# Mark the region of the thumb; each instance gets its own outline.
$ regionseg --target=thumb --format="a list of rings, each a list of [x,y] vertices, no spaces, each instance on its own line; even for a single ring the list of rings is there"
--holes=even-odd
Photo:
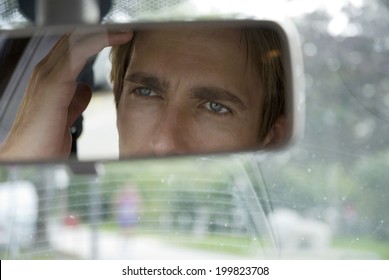
[[[67,124],[70,128],[77,119],[84,111],[87,107],[91,99],[92,93],[92,91],[88,85],[79,83],[81,84],[77,84],[76,90],[68,109],[68,117]]]

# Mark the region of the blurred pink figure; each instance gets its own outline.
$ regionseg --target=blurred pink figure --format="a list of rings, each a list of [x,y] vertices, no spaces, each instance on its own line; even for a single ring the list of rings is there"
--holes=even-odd
[[[128,240],[140,219],[139,215],[140,209],[141,200],[136,186],[132,184],[129,184],[119,191],[117,196],[115,200],[116,218],[118,224],[121,230],[123,235],[119,244],[120,249],[122,254],[122,258],[129,258],[133,249],[130,245],[129,240]]]
[[[139,220],[139,212],[140,200],[139,195],[137,189],[135,185],[126,186],[119,192],[115,202],[116,202],[116,218],[119,225],[124,231],[128,233],[131,232],[134,227],[138,224]]]

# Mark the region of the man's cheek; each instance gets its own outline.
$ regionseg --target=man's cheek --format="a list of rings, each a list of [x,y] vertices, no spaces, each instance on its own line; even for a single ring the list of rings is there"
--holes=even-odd
[[[120,139],[123,143],[133,142],[144,142],[148,139],[149,135],[152,130],[154,121],[151,117],[151,115],[145,114],[140,110],[129,110],[124,113],[118,114],[118,131]]]

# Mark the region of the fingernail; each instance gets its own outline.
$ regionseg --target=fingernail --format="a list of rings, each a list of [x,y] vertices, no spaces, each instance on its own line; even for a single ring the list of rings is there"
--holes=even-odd
[[[129,29],[118,29],[117,32],[126,33],[133,33],[133,31]]]

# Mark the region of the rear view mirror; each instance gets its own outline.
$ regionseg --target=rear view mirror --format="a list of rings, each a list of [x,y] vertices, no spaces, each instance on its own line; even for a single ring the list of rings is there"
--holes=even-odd
[[[73,144],[73,152],[78,148],[81,159],[104,159],[197,154],[281,149],[291,144],[302,132],[304,107],[302,61],[296,32],[290,24],[276,21],[236,20],[230,21],[211,21],[156,23],[136,23],[123,25],[97,26],[73,30],[35,30],[32,37],[16,36],[12,32],[4,33],[1,53],[1,58],[12,71],[2,78],[3,90],[1,105],[1,138],[3,142],[0,153],[0,160],[39,160],[68,158]],[[24,44],[17,56],[18,62],[8,57],[7,44]],[[109,143],[100,141],[115,133],[117,127],[118,134]],[[100,117],[96,123],[88,119],[91,111]],[[104,108],[109,108],[111,116],[106,115]],[[103,123],[108,123],[110,128],[105,128]],[[94,151],[82,151],[93,147]],[[79,117],[86,107],[83,118]],[[102,53],[95,57],[102,48]],[[94,126],[98,131],[92,132]]]

